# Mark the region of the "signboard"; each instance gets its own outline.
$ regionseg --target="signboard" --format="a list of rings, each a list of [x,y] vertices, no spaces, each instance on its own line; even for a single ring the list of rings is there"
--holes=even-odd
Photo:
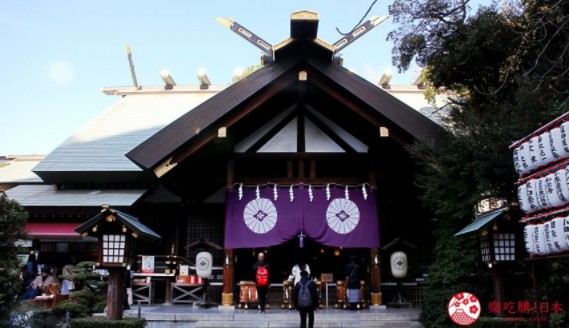
[[[155,264],[155,257],[153,256],[142,256],[142,261],[141,272],[144,273],[152,273],[154,272]]]

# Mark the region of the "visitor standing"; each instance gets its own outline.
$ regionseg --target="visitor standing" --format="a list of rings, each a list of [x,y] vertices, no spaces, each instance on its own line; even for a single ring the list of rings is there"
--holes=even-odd
[[[357,310],[357,305],[360,301],[360,266],[357,262],[357,255],[351,255],[350,260],[346,267],[346,286],[348,302],[351,310]]]
[[[301,328],[306,328],[306,319],[308,315],[308,328],[314,328],[314,311],[317,310],[319,302],[318,299],[318,295],[316,285],[313,281],[309,279],[308,271],[304,270],[300,272],[301,279],[295,286],[293,292],[293,301],[295,308],[299,311],[300,317]]]
[[[21,274],[22,278],[23,287],[24,293],[30,290],[32,286],[32,283],[38,275],[38,267],[35,253],[30,253],[27,262],[22,268]]]
[[[289,277],[289,281],[294,281],[292,286],[295,286],[301,279],[301,272],[303,271],[307,271],[309,277],[311,273],[309,266],[304,259],[299,259],[298,264],[294,265],[291,271],[291,276]]]
[[[261,313],[265,313],[265,310],[270,281],[270,266],[265,259],[265,256],[263,252],[258,253],[258,261],[254,264],[252,269],[256,285],[258,300],[260,309],[259,312]]]

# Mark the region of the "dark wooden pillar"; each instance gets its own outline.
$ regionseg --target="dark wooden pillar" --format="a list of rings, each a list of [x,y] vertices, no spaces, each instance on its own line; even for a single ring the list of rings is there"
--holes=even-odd
[[[372,248],[370,251],[370,279],[371,301],[371,305],[382,305],[381,282],[380,270],[379,259],[379,250],[376,248]]]
[[[495,300],[497,304],[504,304],[505,300],[504,283],[502,270],[499,269],[501,268],[494,268],[493,271],[493,285]],[[500,306],[498,311],[496,314],[497,317],[504,317],[504,309]]]
[[[125,273],[125,268],[109,268],[107,300],[107,311],[106,318],[109,320],[122,320],[123,312],[123,306],[125,291],[124,279]]]
[[[224,249],[224,257],[223,280],[222,303],[225,306],[229,306],[233,304],[233,290],[234,282],[233,251],[232,249]]]

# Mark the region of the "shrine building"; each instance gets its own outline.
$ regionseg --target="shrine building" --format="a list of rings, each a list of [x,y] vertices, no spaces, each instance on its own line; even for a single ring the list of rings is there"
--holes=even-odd
[[[271,283],[280,283],[287,278],[293,265],[301,258],[309,264],[314,278],[331,273],[334,281],[346,278],[345,265],[350,255],[356,255],[365,266],[368,291],[379,293],[382,282],[390,281],[389,256],[381,248],[400,239],[417,246],[409,261],[409,279],[420,277],[432,261],[431,214],[420,204],[420,191],[413,182],[419,169],[407,149],[417,141],[436,147],[444,141],[442,129],[436,122],[392,95],[394,91],[371,83],[342,66],[337,52],[345,45],[328,43],[318,38],[318,14],[304,11],[291,14],[290,37],[273,46],[264,47],[264,66],[230,85],[216,86],[205,80],[197,86],[180,86],[166,81],[166,86],[107,87],[102,90],[109,95],[119,96],[117,102],[80,129],[35,166],[32,171],[42,180],[18,185],[6,191],[8,197],[21,203],[30,214],[28,231],[33,239],[30,249],[38,250],[44,261],[63,266],[62,253],[73,254],[84,259],[94,258],[98,250],[96,244],[76,233],[74,229],[99,213],[104,204],[138,219],[161,237],[155,241],[139,241],[136,246],[137,260],[130,264],[140,275],[141,256],[155,256],[155,271],[173,279],[180,271],[176,264],[188,263],[192,268],[196,252],[208,249],[208,245],[219,245],[222,249],[211,249],[214,261],[214,282],[223,288],[223,294],[235,293],[239,281],[252,279],[250,271],[258,252],[263,251],[272,267]],[[155,298],[167,300],[169,296],[157,291]]]

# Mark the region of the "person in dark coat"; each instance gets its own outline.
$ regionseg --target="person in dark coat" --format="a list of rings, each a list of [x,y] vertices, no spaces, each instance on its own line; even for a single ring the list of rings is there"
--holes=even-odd
[[[38,275],[38,267],[35,253],[31,253],[28,258],[27,262],[22,268],[21,274],[22,276],[23,290],[24,292],[28,291],[32,289],[32,284],[35,279]]]
[[[261,313],[265,313],[265,308],[267,300],[267,296],[269,288],[269,286],[259,286],[256,278],[257,270],[259,266],[264,266],[268,272],[270,280],[270,265],[266,262],[264,253],[260,252],[258,255],[258,261],[254,263],[252,270],[253,275],[253,279],[257,284],[256,289],[257,287],[257,293],[260,310],[258,311]]]
[[[360,274],[361,266],[356,262],[358,256],[352,255],[349,262],[346,267],[346,288],[348,301],[350,310],[357,310],[357,305],[360,301]]]
[[[292,300],[295,308],[299,311],[300,317],[301,328],[306,328],[306,318],[308,314],[308,320],[309,328],[314,328],[314,311],[318,309],[319,300],[316,285],[313,281],[309,279],[309,275],[307,271],[303,270],[300,274],[301,278],[299,282],[294,287]],[[303,307],[299,305],[300,290],[303,286],[307,287],[310,293],[312,301],[312,305],[308,307]]]

